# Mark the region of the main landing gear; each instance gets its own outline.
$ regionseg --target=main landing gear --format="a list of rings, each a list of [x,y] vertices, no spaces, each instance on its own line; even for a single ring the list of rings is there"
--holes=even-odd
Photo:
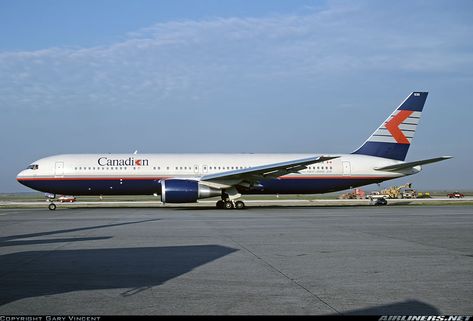
[[[244,209],[245,207],[245,206],[244,202],[240,200],[236,201],[226,200],[220,200],[216,203],[216,207],[220,209]]]
[[[245,208],[245,204],[242,200],[236,200],[241,197],[241,195],[234,186],[230,188],[222,191],[221,200],[220,200],[216,203],[216,207],[220,209],[243,209]]]
[[[51,202],[48,206],[48,209],[54,211],[56,209],[56,205],[55,204]]]

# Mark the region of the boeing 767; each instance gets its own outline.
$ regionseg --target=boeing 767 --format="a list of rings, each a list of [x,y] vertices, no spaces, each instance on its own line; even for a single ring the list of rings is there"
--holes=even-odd
[[[245,204],[241,199],[242,195],[251,194],[311,194],[332,192],[380,182],[418,173],[422,165],[441,161],[452,157],[445,156],[409,162],[404,162],[419,122],[428,92],[412,92],[400,105],[372,134],[359,148],[349,154],[143,154],[75,154],[57,155],[39,159],[18,174],[17,179],[20,183],[33,189],[51,194],[82,195],[160,195],[163,203],[191,203],[208,197],[221,197],[216,203],[217,208],[244,208]],[[57,207],[51,201],[49,208],[53,210]]]

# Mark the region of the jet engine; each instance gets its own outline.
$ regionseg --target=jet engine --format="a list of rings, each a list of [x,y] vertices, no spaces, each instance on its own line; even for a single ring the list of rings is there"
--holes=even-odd
[[[220,189],[207,186],[199,182],[194,180],[174,179],[169,179],[161,181],[161,201],[164,203],[194,203],[199,199],[217,196],[219,196],[223,193]]]

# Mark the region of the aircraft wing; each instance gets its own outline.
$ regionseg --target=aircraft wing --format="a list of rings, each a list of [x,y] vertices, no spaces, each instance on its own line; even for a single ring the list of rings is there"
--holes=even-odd
[[[405,169],[408,169],[416,166],[421,165],[438,162],[441,161],[452,158],[452,156],[443,156],[441,157],[433,158],[429,159],[410,162],[400,163],[398,164],[381,167],[375,168],[375,170],[384,171],[397,171]]]
[[[275,178],[304,169],[311,164],[318,163],[337,158],[341,156],[315,156],[308,158],[300,159],[284,162],[263,165],[242,169],[207,175],[201,177],[200,181],[223,181],[221,180],[230,181],[255,181],[267,178]]]

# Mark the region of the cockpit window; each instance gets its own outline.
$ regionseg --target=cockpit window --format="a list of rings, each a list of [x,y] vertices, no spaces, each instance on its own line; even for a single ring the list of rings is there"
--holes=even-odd
[[[37,164],[32,164],[28,166],[27,169],[37,170],[39,167]]]

